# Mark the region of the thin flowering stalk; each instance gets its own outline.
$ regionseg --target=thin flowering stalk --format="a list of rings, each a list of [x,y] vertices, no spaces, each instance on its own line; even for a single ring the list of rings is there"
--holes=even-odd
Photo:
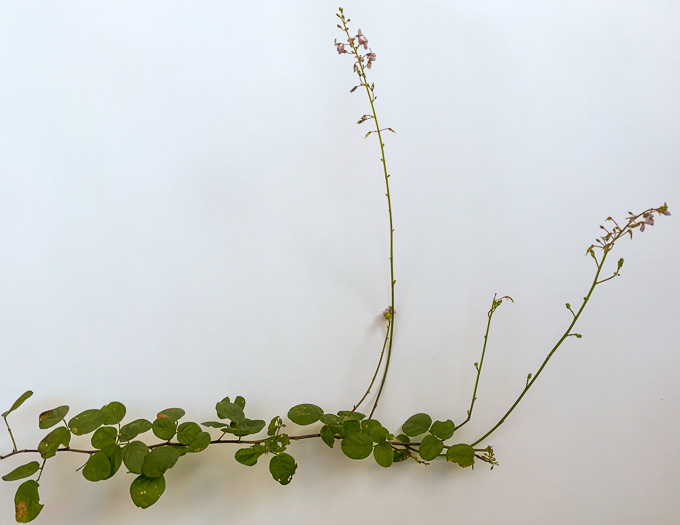
[[[595,243],[589,247],[586,253],[594,259],[597,269],[591,285],[578,310],[574,312],[570,304],[566,302],[566,308],[572,313],[572,319],[568,327],[546,357],[535,374],[528,374],[525,386],[515,401],[497,423],[481,437],[470,445],[474,447],[488,437],[505,422],[507,418],[514,410],[537,379],[562,343],[569,337],[582,338],[581,334],[572,331],[590,299],[597,286],[618,276],[623,265],[623,258],[619,259],[616,271],[610,276],[600,280],[600,276],[607,256],[614,247],[616,241],[627,234],[632,238],[634,229],[639,228],[643,233],[645,225],[654,225],[653,213],[669,216],[667,203],[658,208],[651,208],[637,215],[629,212],[628,223],[622,227],[609,216],[606,221],[615,224],[611,232],[605,226],[600,227],[607,232],[604,236],[598,238]],[[602,250],[601,258],[597,259],[596,249]]]
[[[360,78],[359,86],[355,86],[352,91],[361,86],[365,88],[371,107],[371,115],[366,115],[358,122],[361,123],[372,118],[375,124],[375,130],[368,132],[366,137],[372,133],[377,133],[381,151],[381,159],[385,181],[389,220],[390,254],[389,258],[390,264],[390,288],[391,292],[390,303],[387,309],[383,314],[388,321],[386,345],[386,349],[384,344],[376,375],[382,362],[383,355],[387,349],[385,365],[380,384],[369,418],[374,414],[383,391],[392,354],[394,327],[395,284],[394,271],[394,232],[389,177],[386,162],[384,144],[382,137],[382,130],[379,125],[375,104],[374,86],[368,84],[365,68],[372,68],[372,63],[376,60],[376,56],[368,46],[368,40],[359,29],[356,37],[351,37],[347,24],[350,20],[345,18],[342,7],[337,15],[343,25],[337,25],[347,35],[347,44],[352,51],[347,51],[344,43],[333,42],[339,54],[347,53],[353,55],[356,59],[354,70]],[[366,393],[355,407],[355,410],[369,393],[374,381],[373,380]],[[370,50],[365,56],[360,54],[359,47]]]

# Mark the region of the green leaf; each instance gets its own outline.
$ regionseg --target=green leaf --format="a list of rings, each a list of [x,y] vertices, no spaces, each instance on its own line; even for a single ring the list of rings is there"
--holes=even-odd
[[[281,428],[285,426],[280,416],[276,416],[270,421],[267,432],[268,435],[271,436],[275,435]]]
[[[355,420],[359,421],[367,417],[363,414],[355,411],[356,412],[344,411],[339,411],[337,416],[341,416],[345,421],[345,419],[350,420]]]
[[[430,429],[430,433],[435,436],[442,440],[446,440],[452,437],[454,433],[455,429],[454,423],[450,420],[444,421],[435,421],[432,425]]]
[[[352,459],[363,459],[369,456],[373,450],[373,440],[367,435],[359,432],[357,433],[352,433],[343,438],[341,442],[341,448],[343,453],[348,457]]]
[[[250,447],[238,450],[235,454],[235,459],[240,463],[247,466],[253,466],[258,462],[259,457],[267,452],[267,448],[264,446],[259,444],[255,444]]]
[[[169,408],[162,411],[157,414],[157,419],[166,418],[174,419],[176,422],[180,419],[185,415],[185,411],[180,408]]]
[[[331,448],[333,448],[335,441],[335,435],[328,425],[324,425],[320,430],[320,435],[324,443]]]
[[[297,468],[297,464],[292,456],[286,453],[282,453],[275,456],[270,460],[269,469],[272,477],[282,485],[287,485],[291,480]]]
[[[321,416],[320,421],[321,419],[321,422],[327,425],[338,425],[342,424],[344,418],[338,415],[328,413],[330,414],[325,414]]]
[[[124,417],[126,413],[126,408],[122,403],[114,401],[100,408],[104,418],[103,424],[108,425],[114,425],[119,423]]]
[[[426,435],[422,440],[419,447],[419,453],[422,459],[427,461],[432,460],[439,456],[443,449],[443,442],[438,438],[432,435]]]
[[[25,401],[33,395],[33,393],[30,389],[21,395],[14,403],[10,409],[0,415],[4,418],[12,412],[19,408]]]
[[[154,420],[152,427],[153,433],[159,438],[165,440],[170,440],[175,434],[177,430],[177,421],[168,417],[165,417]]]
[[[246,401],[245,400],[242,396],[237,396],[234,401],[234,405],[235,404],[240,407],[241,407],[241,409],[245,410]]]
[[[188,445],[199,435],[203,432],[199,425],[193,422],[187,422],[180,424],[177,430],[177,439],[181,444]]]
[[[103,452],[99,451],[90,456],[82,472],[85,479],[94,482],[107,479],[111,473],[111,466],[108,457]]]
[[[39,443],[38,448],[42,458],[46,459],[55,455],[60,445],[69,446],[71,434],[67,428],[63,427],[58,427],[52,431]]]
[[[432,423],[431,417],[428,415],[421,412],[410,417],[402,426],[403,433],[409,436],[414,437],[425,433],[430,427]]]
[[[40,513],[43,507],[39,500],[38,488],[39,484],[33,480],[29,480],[22,483],[18,488],[14,498],[15,508],[15,518],[18,523],[27,523],[35,519]]]
[[[40,414],[39,419],[39,429],[46,429],[51,427],[58,423],[65,417],[69,410],[68,406],[64,405],[51,410],[46,411]]]
[[[207,432],[200,432],[187,446],[187,451],[194,453],[199,452],[206,449],[210,444],[212,439],[210,434]]]
[[[324,414],[323,409],[313,404],[301,404],[295,406],[290,409],[287,415],[292,422],[299,425],[304,426],[312,424],[318,421]]]
[[[70,420],[68,424],[71,431],[74,435],[85,435],[97,429],[103,424],[104,416],[101,410],[95,409],[87,410],[77,415]]]
[[[386,468],[391,466],[394,461],[394,449],[387,443],[379,443],[374,447],[373,451],[373,455],[376,462],[381,466]]]
[[[104,426],[106,427],[101,427],[95,431],[91,439],[92,446],[96,449],[102,449],[104,446],[115,443],[118,433],[117,429],[113,427],[109,426]]]
[[[229,425],[228,423],[211,421],[209,422],[205,422],[201,423],[201,425],[212,428],[216,428],[221,429],[225,427],[228,427]]]
[[[142,474],[142,466],[145,458],[149,453],[149,449],[147,445],[140,441],[134,441],[127,444],[123,449],[123,461],[127,469],[134,474]]]
[[[396,440],[402,443],[410,443],[410,437],[405,435],[406,434],[398,434],[400,435],[396,436]]]
[[[273,453],[278,454],[285,451],[290,442],[289,436],[286,434],[281,434],[277,436],[273,436],[269,438],[264,441],[264,445],[268,450],[268,451]]]
[[[361,425],[360,421],[356,420],[345,420],[341,427],[342,429],[342,436],[346,436],[353,433],[361,433]]]
[[[228,428],[222,428],[223,431],[227,432],[239,437],[258,433],[263,429],[266,424],[264,420],[251,420],[247,418],[240,422],[236,424],[232,423]]]
[[[162,446],[153,449],[145,457],[142,467],[142,474],[149,478],[156,478],[162,476],[166,471],[174,466],[178,460],[181,454],[174,446]]]
[[[112,477],[119,469],[122,463],[123,459],[123,449],[117,444],[113,443],[106,446],[102,448],[101,452],[106,455],[109,460],[110,465],[111,469],[108,478]]]
[[[453,462],[464,468],[473,465],[474,461],[475,453],[474,449],[470,445],[464,444],[456,444],[449,447],[446,456],[447,461]]]
[[[412,457],[412,455],[410,451],[406,449],[399,448],[394,450],[394,463],[396,463],[404,461],[411,457]]]
[[[228,419],[235,423],[239,423],[245,419],[245,415],[242,407],[236,404],[229,401],[229,398],[225,398],[224,400],[216,404],[216,408],[217,414],[220,419]]]
[[[39,462],[34,461],[18,467],[13,470],[9,473],[2,477],[3,480],[8,481],[13,481],[25,478],[30,476],[34,474],[40,467]]]
[[[145,419],[138,419],[123,426],[120,430],[120,441],[130,441],[139,435],[146,432],[152,428],[152,423]]]
[[[381,443],[386,441],[389,435],[389,431],[382,426],[378,421],[370,419],[361,421],[361,425],[362,431],[366,434],[376,443]]]
[[[130,489],[130,493],[133,503],[137,506],[143,509],[147,508],[155,503],[160,498],[164,491],[166,486],[164,477],[160,476],[155,478],[149,478],[143,475],[139,475],[132,483]]]

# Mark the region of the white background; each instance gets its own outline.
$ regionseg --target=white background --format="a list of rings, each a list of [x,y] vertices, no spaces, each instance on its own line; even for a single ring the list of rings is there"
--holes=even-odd
[[[381,124],[397,130],[386,138],[395,217],[396,336],[392,369],[377,417],[394,431],[415,411],[461,422],[469,403],[489,305],[494,293],[514,296],[496,314],[473,420],[455,439],[474,442],[499,419],[571,319],[563,303],[579,304],[595,272],[586,251],[608,214],[619,218],[668,201],[672,214],[630,241],[622,240],[611,258],[625,257],[622,276],[598,289],[578,328],[584,339],[569,338],[512,417],[491,437],[501,467],[462,470],[444,462],[425,467],[409,462],[384,471],[371,460],[356,462],[314,440],[290,447],[300,467],[291,484],[282,488],[269,477],[266,459],[251,470],[234,462],[232,446],[216,446],[199,455],[185,457],[167,475],[168,488],[158,504],[142,512],[128,498],[129,474],[92,485],[76,471],[85,458],[64,453],[49,461],[41,481],[42,523],[158,524],[238,521],[247,524],[456,522],[468,524],[671,524],[680,511],[678,339],[678,221],[680,197],[680,7],[676,1],[406,2],[344,2],[354,31],[360,26],[378,57],[369,79],[375,82]],[[36,430],[38,413],[68,403],[72,414],[119,399],[129,407],[126,422],[176,405],[187,409],[187,420],[214,420],[214,404],[225,396],[245,395],[248,417],[268,419],[306,401],[335,412],[356,403],[370,379],[384,335],[380,314],[389,301],[387,215],[377,141],[355,122],[369,108],[364,93],[348,94],[355,82],[351,59],[334,51],[336,1],[258,2],[179,1],[57,2],[5,2],[0,8],[0,335],[2,347],[1,410],[28,388],[37,394],[10,418],[20,448],[35,446],[45,432]],[[0,484],[0,522],[12,520],[15,483]],[[1,462],[2,474],[30,459],[24,456]],[[0,432],[0,453],[12,450],[5,429]]]

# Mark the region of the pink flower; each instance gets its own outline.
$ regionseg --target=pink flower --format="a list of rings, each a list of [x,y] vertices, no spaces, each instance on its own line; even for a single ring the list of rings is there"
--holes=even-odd
[[[365,49],[369,48],[367,46],[368,41],[366,37],[362,34],[361,29],[359,29],[356,37],[358,42],[357,48],[358,46],[359,48],[362,44],[364,46],[364,50]]]
[[[368,58],[367,67],[368,68],[370,69],[372,65],[372,62],[376,60],[376,54],[371,51],[367,54],[366,55],[367,60]]]
[[[640,231],[644,233],[645,226],[648,225],[653,226],[654,224],[654,219],[652,213],[645,213],[643,216],[644,220],[645,221],[640,224]]]
[[[339,43],[338,44],[337,39],[334,40],[334,45],[335,45],[337,50],[339,54],[347,53],[347,51],[346,51],[343,43]]]

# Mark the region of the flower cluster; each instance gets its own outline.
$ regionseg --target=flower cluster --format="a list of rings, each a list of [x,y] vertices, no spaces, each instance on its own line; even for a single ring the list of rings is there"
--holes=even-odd
[[[640,230],[642,233],[645,229],[646,225],[653,226],[654,224],[654,212],[667,216],[671,215],[669,211],[666,202],[664,205],[656,209],[651,210],[644,212],[642,216],[643,220],[639,225]],[[629,219],[630,223],[634,220]]]
[[[599,227],[607,233],[596,240],[597,244],[591,245],[586,252],[593,255],[592,248],[598,248],[608,252],[617,240],[621,237],[627,234],[632,238],[634,229],[639,228],[640,232],[644,232],[646,226],[654,226],[654,214],[670,216],[667,203],[657,208],[651,208],[641,213],[637,214],[630,212],[625,224],[621,226],[611,217],[607,217],[606,221],[614,225],[611,231],[606,227],[602,225]]]
[[[354,65],[354,71],[361,76],[361,66],[365,65],[367,69],[371,69],[373,63],[376,59],[376,54],[368,46],[368,40],[359,28],[355,37],[350,36],[347,24],[351,19],[345,19],[342,9],[340,9],[340,13],[336,15],[341,19],[342,25],[338,24],[338,28],[344,31],[348,36],[347,43],[339,42],[335,38],[334,45],[339,54],[349,53],[355,56],[357,60]],[[359,52],[361,47],[369,52],[363,55]],[[351,51],[346,50],[346,45],[350,45]]]

